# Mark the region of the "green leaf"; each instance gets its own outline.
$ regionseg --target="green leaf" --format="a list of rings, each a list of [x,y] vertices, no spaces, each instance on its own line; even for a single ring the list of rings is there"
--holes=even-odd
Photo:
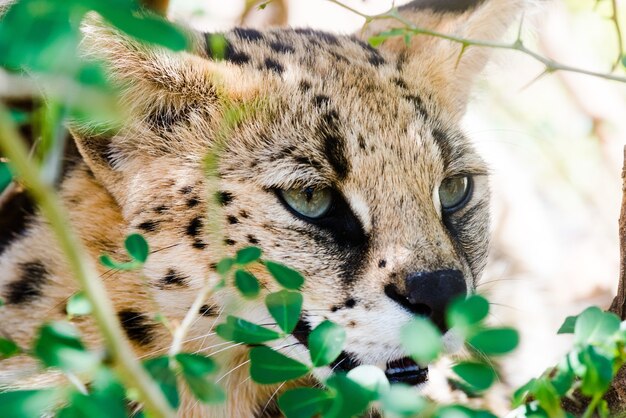
[[[423,411],[427,406],[427,401],[419,393],[416,388],[403,384],[393,384],[389,391],[383,394],[381,400],[383,408],[385,411],[401,417],[408,417],[416,415]]]
[[[278,403],[281,410],[287,418],[311,418],[319,415],[329,408],[331,400],[329,393],[319,388],[311,388],[303,387],[289,390],[282,394],[278,399]]]
[[[128,271],[129,270],[133,270],[141,267],[142,263],[136,261],[126,262],[118,262],[114,260],[108,255],[104,254],[99,257],[99,260],[101,264],[108,268]]]
[[[217,370],[217,366],[213,360],[207,357],[196,354],[182,353],[176,355],[176,359],[182,368],[183,376],[191,391],[197,399],[205,403],[217,403],[225,401],[225,395],[222,389],[213,382],[208,380],[208,376]]]
[[[495,371],[489,366],[485,364],[472,362],[463,362],[453,366],[452,369],[457,375],[475,391],[480,392],[486,390],[494,383],[496,376]]]
[[[96,374],[91,386],[91,395],[99,404],[101,409],[106,412],[108,418],[126,418],[126,393],[124,388],[112,370],[106,367],[101,367]]]
[[[262,384],[271,384],[280,383],[301,377],[310,372],[309,367],[297,361],[283,355],[265,346],[253,347],[250,351],[250,375],[255,382]]]
[[[356,367],[347,373],[347,377],[358,384],[363,388],[370,390],[374,396],[386,392],[390,389],[390,384],[384,372],[379,368],[373,365],[364,364]]]
[[[593,396],[596,394],[603,394],[609,388],[613,375],[613,364],[612,359],[604,355],[593,346],[588,346],[579,353],[579,359],[582,364],[586,366],[585,373],[581,376],[582,380],[581,391],[584,395]]]
[[[278,326],[286,333],[291,333],[299,320],[302,308],[303,300],[302,294],[299,292],[284,290],[278,292],[267,294],[265,301],[265,305],[272,316],[276,321]]]
[[[16,343],[13,341],[0,337],[0,359],[8,358],[20,353],[20,350]]]
[[[545,378],[535,380],[531,393],[540,406],[546,413],[550,417],[564,417],[565,415],[561,407],[561,400],[551,382]]]
[[[12,418],[38,418],[49,415],[45,412],[50,412],[56,408],[56,404],[61,401],[61,397],[58,391],[50,390],[25,390],[21,391],[0,392],[0,404],[3,417]]]
[[[207,36],[207,47],[211,54],[210,56],[217,61],[220,61],[224,59],[226,53],[226,49],[228,45],[228,42],[225,37],[221,34],[211,34]]]
[[[578,316],[568,316],[563,323],[557,332],[557,334],[573,334],[575,330],[575,325],[578,318]]]
[[[477,325],[488,315],[489,309],[489,304],[487,300],[479,295],[472,295],[466,299],[462,297],[452,302],[447,310],[447,321],[449,326],[459,328],[461,332],[466,333],[468,330]]]
[[[492,328],[481,331],[469,338],[468,343],[471,347],[484,354],[491,356],[503,355],[512,351],[519,345],[519,334],[515,329],[503,327],[504,328]]]
[[[575,343],[580,344],[600,343],[603,342],[617,332],[620,326],[620,319],[613,313],[604,312],[597,307],[589,307],[579,315],[575,325]]]
[[[9,167],[8,163],[0,161],[0,192],[1,194],[12,181],[12,174],[9,168]]]
[[[428,364],[438,357],[443,347],[441,337],[441,333],[438,328],[433,325],[429,320],[420,317],[416,317],[409,323],[402,327],[400,337],[402,345],[407,351],[410,356],[423,366]]]
[[[66,309],[67,313],[72,316],[81,316],[90,314],[92,310],[91,304],[83,292],[79,292],[70,297],[67,304]]]
[[[82,418],[86,417],[93,418],[109,418],[115,415],[109,414],[107,405],[103,405],[94,397],[75,392],[71,394],[69,401],[69,405],[59,411],[57,418]],[[118,418],[124,417],[125,415],[119,416],[118,414]]]
[[[149,248],[148,244],[143,236],[139,234],[131,234],[126,238],[125,243],[125,247],[127,251],[131,258],[143,264],[147,259],[149,252]]]
[[[308,345],[312,362],[315,367],[319,367],[327,365],[333,362],[341,353],[346,337],[346,332],[342,327],[330,321],[326,320],[321,323],[309,334],[308,341]]]
[[[244,265],[257,261],[261,257],[262,253],[261,249],[257,247],[251,246],[253,247],[247,247],[237,251],[235,259],[237,264]]]
[[[532,390],[537,380],[536,378],[532,378],[526,383],[514,391],[512,398],[512,404],[515,408],[526,402],[527,397],[532,393]]]
[[[48,367],[57,367],[63,370],[78,372],[92,370],[98,365],[99,361],[97,357],[92,353],[86,350],[80,339],[77,331],[72,325],[66,322],[51,322],[53,323],[44,324],[40,329],[38,337],[35,342],[34,351],[37,357]]]
[[[177,387],[177,382],[175,374],[170,368],[170,361],[167,356],[163,356],[144,361],[143,366],[154,380],[155,380],[168,401],[171,407],[175,409],[179,407],[179,397]]]
[[[288,289],[295,290],[299,290],[304,282],[304,277],[298,272],[288,267],[281,264],[269,261],[265,261],[264,263],[269,273],[274,277],[276,281],[284,287]]]
[[[235,273],[235,284],[244,297],[251,299],[257,297],[260,291],[260,286],[258,281],[254,275],[244,270],[239,269]]]
[[[324,414],[324,418],[347,418],[361,415],[367,408],[370,402],[375,399],[375,395],[368,389],[361,386],[349,378],[344,374],[336,373],[327,380],[326,384],[335,394],[332,404],[329,410]]]
[[[239,343],[254,344],[258,344],[280,338],[282,335],[275,331],[258,325],[240,318],[228,315],[226,323],[221,324],[216,327],[216,333],[223,339]]]
[[[227,257],[222,259],[217,263],[216,270],[219,274],[223,276],[227,275],[230,270],[235,263],[235,259]]]
[[[0,299],[0,307],[3,307],[5,304],[4,300],[1,298]]]

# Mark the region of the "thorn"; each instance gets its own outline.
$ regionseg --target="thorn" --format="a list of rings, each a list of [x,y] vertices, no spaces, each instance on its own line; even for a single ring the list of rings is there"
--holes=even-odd
[[[521,88],[520,88],[519,92],[523,91],[529,87],[543,77],[548,74],[555,71],[554,69],[549,69],[551,68],[547,67],[542,72]]]
[[[457,69],[461,59],[463,55],[467,49],[470,45],[466,43],[462,43],[461,51],[460,52],[457,58],[455,65],[455,70]]]

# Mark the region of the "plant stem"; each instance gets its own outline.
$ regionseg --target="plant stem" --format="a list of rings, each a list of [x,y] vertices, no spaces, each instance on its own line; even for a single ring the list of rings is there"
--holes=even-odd
[[[340,0],[326,0],[362,17],[366,19],[366,23],[381,19],[391,19],[395,20],[403,25],[405,30],[412,33],[436,37],[460,44],[465,47],[472,46],[499,49],[518,51],[532,58],[541,63],[545,66],[545,73],[549,73],[557,71],[562,71],[582,74],[604,79],[626,83],[626,77],[608,73],[596,72],[566,65],[553,60],[537,53],[525,47],[520,39],[518,39],[512,43],[504,43],[469,39],[451,35],[431,30],[417,26],[397,13],[397,9],[395,7],[384,13],[373,15],[368,15],[342,3]]]
[[[603,393],[596,393],[593,397],[590,403],[581,418],[591,418],[600,400],[602,399]]]
[[[145,408],[151,417],[168,418],[175,418],[175,413],[169,406],[161,391],[144,370],[133,352],[122,331],[105,288],[99,278],[94,263],[86,253],[81,243],[71,229],[68,217],[53,188],[41,179],[38,169],[29,159],[27,150],[6,108],[0,103],[0,147],[10,161],[12,167],[37,203],[43,216],[47,219],[53,232],[73,274],[88,298],[93,308],[93,315],[124,384],[137,390]]]

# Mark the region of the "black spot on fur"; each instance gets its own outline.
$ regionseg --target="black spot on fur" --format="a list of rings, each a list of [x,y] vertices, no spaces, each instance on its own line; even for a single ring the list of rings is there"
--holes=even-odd
[[[225,60],[237,65],[243,65],[247,64],[250,60],[250,56],[245,53],[237,51],[234,48],[229,42],[226,46],[224,53],[224,58]]]
[[[186,234],[192,237],[197,237],[200,233],[203,226],[203,223],[201,218],[200,217],[196,217],[191,220],[186,229]]]
[[[186,186],[180,189],[180,193],[185,195],[191,193],[193,191],[193,187],[191,186]]]
[[[299,28],[294,30],[296,33],[307,36],[310,40],[315,40],[329,44],[338,45],[339,41],[337,36],[333,34],[321,31],[319,31],[307,28]]]
[[[272,42],[269,44],[271,49],[279,53],[287,54],[290,53],[294,53],[295,49],[290,45],[286,44],[282,42]]]
[[[254,42],[263,40],[263,34],[257,30],[253,29],[245,28],[236,28],[232,31],[238,38],[250,42]]]
[[[259,244],[259,240],[254,236],[250,234],[246,236],[249,243],[254,245]]]
[[[118,317],[125,332],[130,340],[139,344],[147,344],[153,341],[155,337],[154,333],[155,325],[146,314],[130,309],[118,312]]]
[[[337,176],[341,180],[346,178],[350,170],[350,165],[346,155],[345,144],[345,140],[339,129],[337,112],[332,111],[324,115],[319,129],[323,139],[323,152],[327,160],[334,170]]]
[[[165,205],[159,205],[153,209],[153,211],[159,214],[163,214],[165,212],[169,209],[169,207]]]
[[[186,201],[186,203],[187,207],[192,208],[198,205],[199,204],[199,200],[195,197],[193,197]]]
[[[387,263],[385,259],[381,259],[378,264],[378,267],[381,268],[385,268]]]
[[[236,241],[231,239],[225,239],[224,242],[226,245],[233,246],[236,244]]]
[[[306,92],[310,90],[312,86],[310,82],[305,80],[301,80],[299,84],[299,88],[302,92]]]
[[[49,273],[41,261],[33,261],[19,264],[19,278],[13,282],[9,282],[5,287],[6,304],[21,304],[31,302],[39,298],[43,295],[43,288],[48,280]]]
[[[233,196],[230,192],[220,191],[217,195],[218,203],[222,205],[222,206],[226,206],[230,204],[233,200]]]
[[[270,58],[266,58],[264,61],[264,68],[267,70],[272,71],[279,75],[281,75],[284,71],[284,67],[278,62],[277,61]]]
[[[158,222],[153,220],[148,220],[138,225],[138,228],[144,231],[145,232],[155,232],[158,228]]]
[[[34,202],[25,191],[17,193],[2,205],[0,205],[0,256],[13,241],[22,236],[25,235],[30,225],[37,207]]]
[[[418,1],[414,1],[400,8],[400,12],[408,10],[417,10],[428,9],[438,13],[461,13],[477,7],[485,0],[420,0]]]
[[[425,119],[428,118],[428,114],[426,110],[422,99],[418,95],[412,94],[408,94],[403,96],[403,98],[410,102],[414,107],[417,113],[421,115],[421,117]]]
[[[196,238],[192,244],[192,247],[196,249],[200,249],[201,250],[207,247],[207,244],[201,240],[197,239]]]
[[[217,315],[217,313],[213,307],[205,304],[199,310],[199,314],[203,316],[213,316]]]
[[[322,169],[322,164],[318,161],[308,156],[294,156],[293,158],[296,163],[303,165],[309,166],[319,171],[320,170]]]
[[[247,211],[243,210],[242,209],[239,213],[239,214],[241,217],[246,219],[249,218],[249,215]]]
[[[344,303],[345,307],[351,309],[352,307],[353,309],[356,304],[356,300],[353,298],[348,298]]]
[[[165,287],[184,287],[188,285],[188,276],[183,275],[178,272],[174,269],[169,269],[164,277],[161,279],[160,283]]]
[[[377,67],[386,63],[385,59],[376,51],[375,53],[370,54],[369,59],[368,57],[368,62],[374,66]]]
[[[227,217],[229,224],[235,224],[239,223],[239,219],[238,221],[237,217],[231,215]]]
[[[360,149],[365,150],[366,148],[366,143],[364,138],[362,134],[359,134],[358,137],[358,142]]]
[[[405,81],[401,78],[400,77],[396,77],[392,79],[392,82],[400,88],[406,90],[408,90],[408,86]]]
[[[326,95],[318,94],[320,95],[315,95],[313,98],[314,105],[317,107],[321,107],[330,103],[330,98]]]

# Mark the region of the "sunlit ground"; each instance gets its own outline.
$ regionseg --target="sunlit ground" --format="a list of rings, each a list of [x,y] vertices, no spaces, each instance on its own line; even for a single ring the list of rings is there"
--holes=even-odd
[[[617,285],[618,269],[617,221],[621,196],[620,173],[623,147],[626,140],[626,86],[620,83],[563,73],[547,75],[535,80],[544,68],[540,64],[516,52],[506,51],[498,53],[479,85],[465,122],[466,130],[493,167],[493,240],[492,261],[479,290],[489,294],[494,306],[493,321],[516,325],[522,331],[522,344],[515,355],[505,361],[505,383],[517,386],[555,362],[568,346],[571,337],[555,335],[565,316],[578,313],[592,303],[608,308]],[[565,63],[602,72],[610,70],[618,52],[613,23],[608,18],[611,14],[611,2],[606,0],[555,1],[526,15],[523,39],[537,51]],[[285,16],[270,7],[263,11],[254,11],[245,19],[246,25],[257,26],[283,22],[284,16],[292,26],[307,26],[343,33],[356,31],[364,20],[323,0],[291,0]],[[244,9],[244,1],[175,0],[170,10],[174,17],[206,30],[226,29],[238,22]],[[392,3],[380,1],[349,1],[345,2],[367,13],[383,12]]]

